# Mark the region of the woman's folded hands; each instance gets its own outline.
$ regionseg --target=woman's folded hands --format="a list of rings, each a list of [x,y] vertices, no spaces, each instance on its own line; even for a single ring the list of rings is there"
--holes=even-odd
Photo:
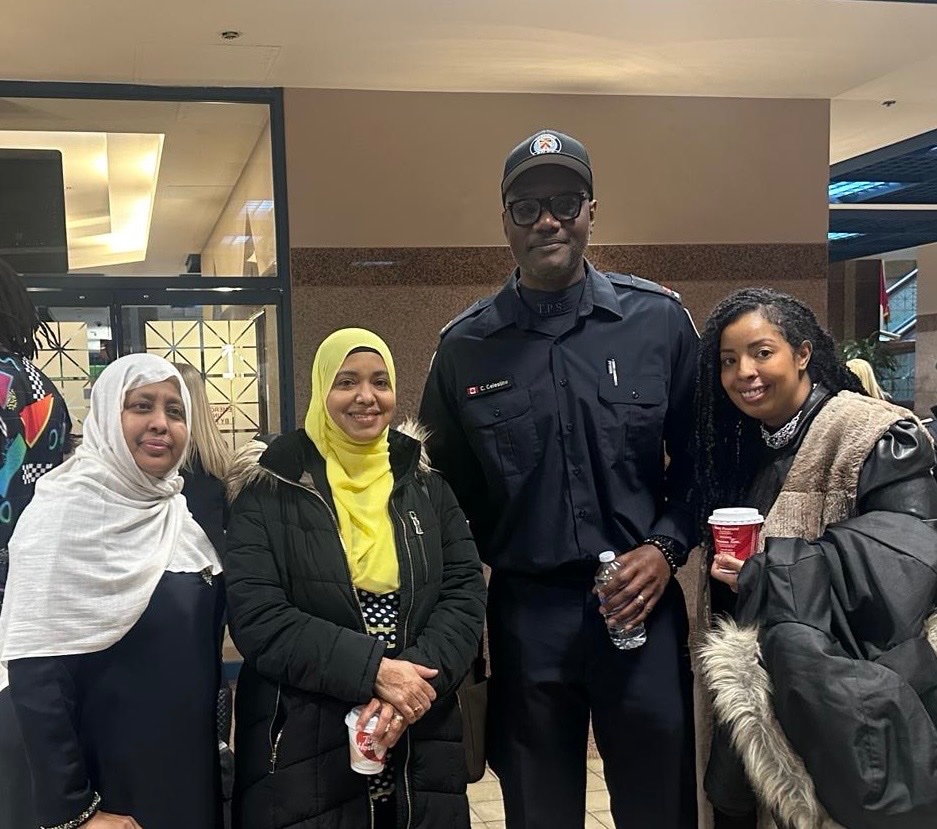
[[[436,697],[436,692],[428,681],[437,675],[438,670],[404,660],[382,658],[374,685],[374,692],[376,697],[388,703],[411,725],[427,712]]]

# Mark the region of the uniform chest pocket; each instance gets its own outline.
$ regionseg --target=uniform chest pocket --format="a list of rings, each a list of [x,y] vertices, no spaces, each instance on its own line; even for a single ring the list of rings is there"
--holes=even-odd
[[[486,469],[500,476],[512,476],[528,471],[537,465],[543,453],[542,441],[537,431],[529,393],[525,388],[469,400],[464,407],[462,414],[469,440]]]
[[[630,457],[657,457],[660,453],[667,399],[665,378],[648,375],[619,375],[617,386],[612,376],[603,375],[599,377],[598,394],[600,406],[601,432],[604,444],[603,450],[617,462]]]

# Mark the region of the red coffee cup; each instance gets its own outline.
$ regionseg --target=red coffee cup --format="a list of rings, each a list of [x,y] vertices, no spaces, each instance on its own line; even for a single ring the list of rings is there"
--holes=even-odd
[[[757,552],[760,533],[764,519],[755,508],[737,507],[716,509],[708,519],[711,529],[715,552],[731,555],[740,560],[746,560]]]

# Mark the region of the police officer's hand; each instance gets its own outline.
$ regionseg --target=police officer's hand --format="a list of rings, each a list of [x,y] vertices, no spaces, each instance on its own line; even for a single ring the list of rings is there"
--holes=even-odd
[[[658,602],[671,577],[670,567],[660,550],[655,545],[642,545],[616,558],[622,566],[612,577],[611,581],[600,591],[596,590],[603,602],[599,610],[603,615],[628,629],[644,622]]]

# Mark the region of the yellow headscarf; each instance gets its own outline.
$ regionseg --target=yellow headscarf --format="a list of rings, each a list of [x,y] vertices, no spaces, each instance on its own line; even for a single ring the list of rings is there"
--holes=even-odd
[[[362,347],[372,349],[382,357],[387,368],[392,389],[396,392],[396,377],[394,363],[387,345],[375,333],[359,328],[346,328],[334,332],[323,341],[316,353],[312,368],[312,394],[304,425],[305,432],[325,459],[327,476],[336,508],[341,536],[354,585],[371,593],[383,594],[399,589],[399,570],[393,528],[389,513],[389,501],[393,483],[386,428],[374,441],[364,444],[355,442],[337,425],[327,411],[326,400],[339,370],[351,351]]]

